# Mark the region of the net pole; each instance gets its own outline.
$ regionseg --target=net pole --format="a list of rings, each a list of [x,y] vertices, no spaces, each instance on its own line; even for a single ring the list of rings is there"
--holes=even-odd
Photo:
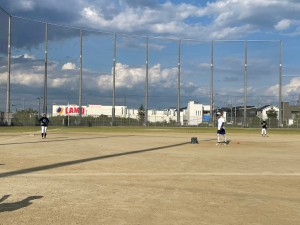
[[[248,58],[248,44],[246,40],[245,43],[245,55],[244,72],[244,126],[248,126],[246,125],[247,123],[246,124],[247,115],[247,78],[248,72],[247,68]]]
[[[179,127],[180,123],[180,87],[181,65],[181,40],[179,40],[178,45],[178,88],[177,105],[177,124]]]
[[[279,113],[278,117],[279,119],[278,123],[279,121],[279,126],[282,126],[283,113],[282,106],[282,42],[280,39],[279,44],[279,61],[280,59],[279,66]]]
[[[214,89],[213,85],[214,79],[213,80],[214,74],[213,66],[214,62],[214,42],[212,39],[211,44],[211,63],[210,67],[211,71],[210,76],[210,121],[212,124],[213,127],[214,125],[214,119],[213,112],[214,108],[213,110],[214,104],[214,92],[213,87]]]
[[[7,65],[7,70],[8,72],[7,77],[7,81],[6,98],[6,105],[7,121],[10,126],[10,120],[9,116],[10,112],[10,107],[11,103],[10,102],[10,87],[11,69],[11,15],[8,15],[8,48]]]
[[[146,80],[145,101],[145,126],[147,126],[148,122],[148,85],[149,80],[148,76],[149,77],[148,71],[149,51],[149,40],[147,36],[146,41],[146,72],[145,70],[146,74]]]
[[[82,58],[82,45],[83,39],[82,30],[80,30],[80,71],[79,88],[79,107],[78,112],[79,118],[82,117],[82,71],[83,67]]]
[[[46,23],[45,26],[45,60],[44,64],[45,68],[44,75],[44,88],[43,105],[43,112],[47,114],[47,79],[48,73],[47,75],[48,69],[48,23]]]
[[[114,53],[113,64],[113,91],[112,95],[113,93],[112,100],[112,124],[110,125],[114,126],[115,120],[115,83],[116,67],[116,33],[114,33],[114,50],[112,51],[114,51],[113,55]]]

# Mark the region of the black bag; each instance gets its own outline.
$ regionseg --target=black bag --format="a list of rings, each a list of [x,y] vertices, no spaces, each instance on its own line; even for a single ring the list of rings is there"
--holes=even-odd
[[[198,140],[197,137],[192,137],[191,140],[191,144],[198,144]]]

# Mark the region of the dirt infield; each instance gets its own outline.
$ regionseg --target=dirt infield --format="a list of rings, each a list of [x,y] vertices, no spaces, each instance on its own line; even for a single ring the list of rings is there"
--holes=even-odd
[[[136,133],[61,133],[57,131],[49,132],[47,139],[42,139],[38,133],[0,134],[0,225],[16,224],[47,225],[91,224],[102,225],[242,225],[300,225],[300,136],[274,134],[264,138],[257,134],[227,134],[231,144],[224,146],[215,146],[216,138],[214,133],[189,134],[158,132],[140,134]],[[192,136],[198,137],[199,144],[189,144]]]

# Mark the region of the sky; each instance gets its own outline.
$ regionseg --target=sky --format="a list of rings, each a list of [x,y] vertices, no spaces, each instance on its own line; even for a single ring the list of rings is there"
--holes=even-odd
[[[45,22],[48,22],[48,105],[57,104],[78,104],[79,93],[80,55],[80,29],[82,32],[83,104],[112,105],[112,81],[114,50],[114,34],[116,34],[116,104],[136,108],[145,103],[146,43],[148,43],[149,108],[177,108],[178,80],[178,63],[180,57],[180,81],[181,107],[185,107],[189,100],[209,105],[210,89],[211,61],[213,53],[214,91],[215,107],[224,107],[244,104],[245,72],[245,63],[247,67],[247,104],[259,107],[268,104],[278,105],[280,66],[280,58],[282,57],[282,99],[296,105],[300,92],[300,66],[298,62],[300,53],[300,2],[296,0],[215,0],[208,1],[194,0],[187,1],[171,0],[66,0],[62,1],[26,0],[1,0],[0,5],[0,84],[0,111],[5,111],[7,71],[7,15],[3,10],[12,15],[12,40],[11,93],[12,111],[28,107],[36,108],[38,103],[37,99],[43,97],[45,46]],[[282,56],[280,53],[280,40],[282,44]]]

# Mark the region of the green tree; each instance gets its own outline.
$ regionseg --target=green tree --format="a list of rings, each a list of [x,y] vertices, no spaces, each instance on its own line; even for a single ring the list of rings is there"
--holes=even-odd
[[[33,126],[38,125],[38,113],[36,110],[30,109],[26,109],[24,110],[18,111],[13,114],[12,125],[19,126]]]
[[[294,119],[293,118],[293,123],[294,127],[298,127],[297,128],[299,127],[300,119],[300,113],[298,113],[300,112],[296,113]]]
[[[269,118],[273,118],[277,119],[278,118],[278,114],[274,108],[272,106],[266,113],[268,118],[271,119]]]
[[[270,109],[266,112],[268,119],[268,127],[277,127],[278,125],[278,115],[274,108],[272,106],[271,109]]]
[[[141,105],[138,110],[138,116],[140,124],[144,124],[145,120],[145,110],[143,105],[141,103]]]

